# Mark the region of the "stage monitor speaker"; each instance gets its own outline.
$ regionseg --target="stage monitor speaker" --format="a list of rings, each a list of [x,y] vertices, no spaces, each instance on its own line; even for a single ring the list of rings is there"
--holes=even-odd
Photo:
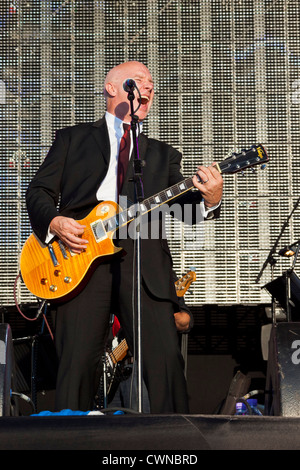
[[[264,287],[279,303],[285,311],[287,307],[287,278],[285,274],[284,274],[264,286]],[[290,275],[290,304],[289,302],[291,313],[291,321],[300,321],[300,280],[294,271]]]
[[[2,323],[4,324],[0,324],[0,416],[11,416],[11,386],[14,366],[13,355],[13,350],[12,335],[10,325]]]
[[[269,344],[267,370],[265,401],[265,414],[271,416],[300,417],[300,323],[296,322],[281,322],[273,325],[271,332]]]

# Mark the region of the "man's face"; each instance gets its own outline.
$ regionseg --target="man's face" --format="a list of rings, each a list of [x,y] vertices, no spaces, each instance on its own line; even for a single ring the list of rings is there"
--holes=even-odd
[[[122,64],[114,69],[106,85],[106,90],[109,95],[107,102],[107,110],[122,120],[129,122],[131,113],[130,102],[128,99],[128,93],[123,88],[123,83],[129,78],[134,80],[139,90],[141,96],[141,100],[138,93],[135,89],[134,94],[135,97],[133,103],[134,111],[140,104],[139,108],[135,114],[138,115],[140,121],[144,120],[150,111],[154,96],[154,85],[152,77],[147,67],[140,63],[136,62],[127,62],[129,63]]]

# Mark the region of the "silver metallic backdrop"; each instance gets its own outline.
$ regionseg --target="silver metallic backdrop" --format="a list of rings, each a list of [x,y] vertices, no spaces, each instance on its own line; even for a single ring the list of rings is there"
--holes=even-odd
[[[145,63],[150,69],[155,80],[156,96],[152,111],[144,127],[146,133],[168,142],[183,152],[183,174],[190,177],[199,163],[207,164],[222,160],[232,152],[261,142],[267,149],[271,160],[266,169],[252,174],[249,170],[243,175],[224,175],[224,195],[222,217],[217,221],[191,228],[169,220],[168,233],[177,274],[181,275],[193,267],[197,274],[197,280],[185,297],[190,305],[209,303],[224,304],[269,302],[269,296],[261,287],[271,279],[270,264],[264,269],[259,284],[255,281],[269,253],[300,194],[300,148],[299,127],[300,95],[300,11],[299,0],[109,0],[68,0],[62,1],[40,0],[0,0],[0,159],[0,305],[14,305],[14,284],[19,271],[19,255],[24,242],[31,232],[24,202],[24,193],[30,180],[46,155],[53,140],[56,129],[101,117],[104,111],[102,84],[107,71],[119,62],[136,59]],[[290,264],[277,256],[278,249],[300,238],[300,207],[286,225],[275,256],[274,277],[280,275]],[[34,300],[18,278],[15,289],[17,302]]]

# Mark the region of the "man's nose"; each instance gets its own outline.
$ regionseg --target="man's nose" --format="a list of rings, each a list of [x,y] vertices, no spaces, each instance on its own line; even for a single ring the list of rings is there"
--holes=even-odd
[[[148,90],[152,90],[153,88],[153,83],[147,81],[143,83],[143,88],[147,89]]]

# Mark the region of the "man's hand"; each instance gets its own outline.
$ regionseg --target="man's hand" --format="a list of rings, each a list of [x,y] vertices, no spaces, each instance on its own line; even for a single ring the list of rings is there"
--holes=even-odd
[[[185,331],[189,328],[190,322],[190,316],[187,312],[183,311],[181,311],[174,314],[175,322],[176,327],[178,331]]]
[[[58,216],[51,220],[50,226],[50,230],[52,234],[57,235],[60,240],[64,243],[75,253],[80,253],[87,248],[88,240],[80,238],[84,231],[85,226],[76,221],[75,219],[62,216]]]
[[[197,173],[193,178],[193,183],[196,188],[202,193],[206,208],[209,208],[219,204],[222,198],[223,188],[223,179],[220,173],[214,165],[207,167],[203,166],[199,166]]]

